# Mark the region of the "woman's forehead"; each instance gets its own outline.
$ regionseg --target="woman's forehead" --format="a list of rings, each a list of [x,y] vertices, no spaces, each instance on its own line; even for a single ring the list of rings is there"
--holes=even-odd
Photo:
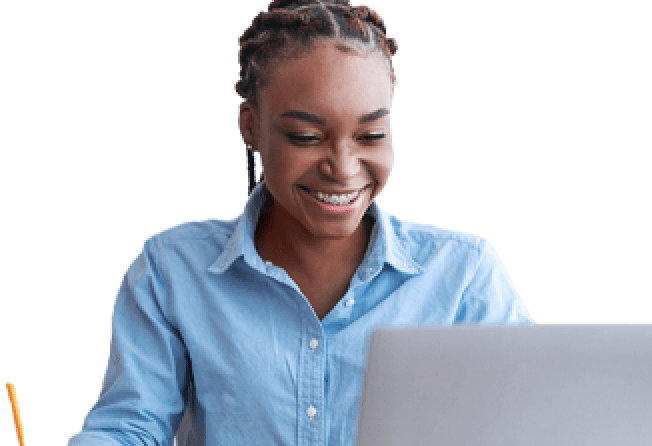
[[[330,44],[317,46],[298,57],[279,61],[274,67],[268,82],[260,91],[259,105],[273,109],[295,108],[326,109],[356,108],[361,113],[367,113],[380,108],[389,108],[391,102],[392,88],[391,76],[383,56],[377,53],[363,54],[353,51],[343,51]]]

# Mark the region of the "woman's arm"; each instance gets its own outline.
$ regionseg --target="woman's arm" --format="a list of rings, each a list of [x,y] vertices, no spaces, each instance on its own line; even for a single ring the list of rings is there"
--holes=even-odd
[[[113,314],[112,337],[109,362],[99,400],[87,416],[82,431],[70,440],[69,446],[97,445],[141,444],[171,445],[185,406],[186,389],[190,380],[190,369],[184,344],[179,333],[166,317],[165,313],[167,292],[165,271],[157,257],[158,250],[155,241],[148,241],[143,252],[130,267],[120,289]]]

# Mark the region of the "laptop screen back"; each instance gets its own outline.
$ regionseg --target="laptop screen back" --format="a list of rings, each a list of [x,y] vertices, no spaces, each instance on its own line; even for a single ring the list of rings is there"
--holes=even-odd
[[[371,338],[365,386],[362,397],[357,442],[358,446],[436,445],[441,446],[593,446],[652,445],[652,326],[482,326],[380,329]]]

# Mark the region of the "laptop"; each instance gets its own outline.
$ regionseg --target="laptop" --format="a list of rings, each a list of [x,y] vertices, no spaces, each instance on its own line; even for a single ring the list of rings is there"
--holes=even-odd
[[[378,329],[371,337],[365,383],[362,394],[357,439],[357,446],[413,446],[426,445],[449,446],[652,446],[652,325],[535,325],[531,326],[472,326]]]

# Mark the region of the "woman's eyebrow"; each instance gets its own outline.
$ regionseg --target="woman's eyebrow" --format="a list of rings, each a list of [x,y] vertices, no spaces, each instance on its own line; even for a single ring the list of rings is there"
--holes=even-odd
[[[279,115],[282,117],[292,118],[311,123],[315,123],[321,125],[326,125],[326,120],[316,115],[306,112],[298,110],[290,110]],[[378,119],[389,114],[390,110],[384,107],[363,115],[359,119],[359,124],[367,123]]]
[[[317,123],[315,124],[325,125],[326,121],[322,118],[310,113],[297,110],[290,110],[281,114],[280,116],[283,117],[293,118],[311,123]]]
[[[378,119],[390,113],[389,109],[383,107],[377,110],[370,113],[368,113],[360,117],[359,122],[359,124],[362,124],[370,122]]]

